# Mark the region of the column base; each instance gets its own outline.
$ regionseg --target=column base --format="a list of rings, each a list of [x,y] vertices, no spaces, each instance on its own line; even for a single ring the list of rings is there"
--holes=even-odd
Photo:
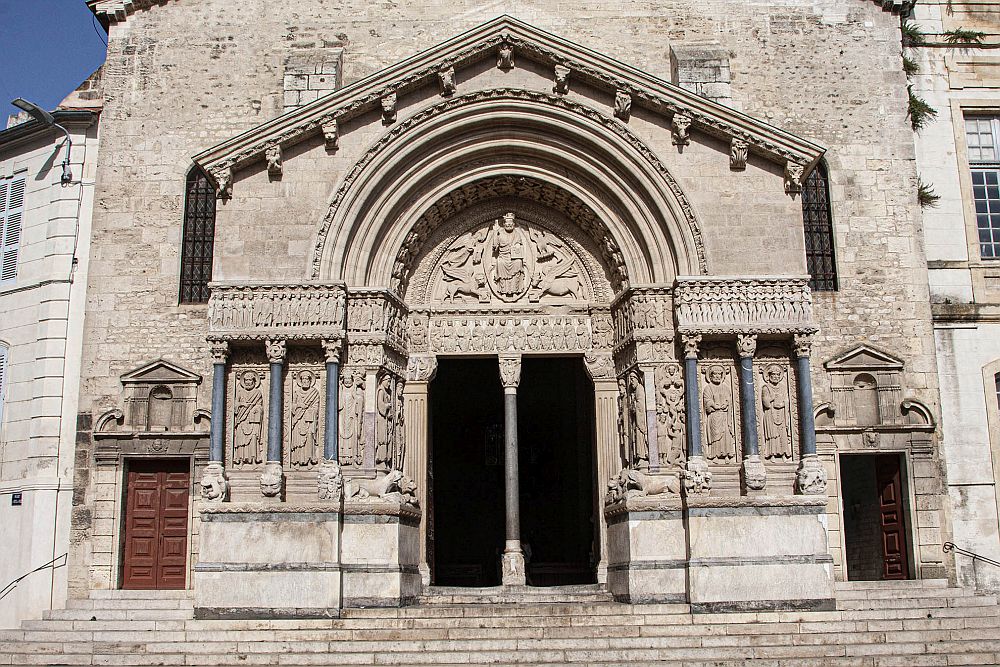
[[[260,477],[260,489],[263,496],[270,498],[281,498],[284,488],[285,479],[282,467],[280,462],[270,461],[265,464],[264,469]]]
[[[319,501],[338,502],[343,499],[343,493],[344,481],[341,466],[337,461],[325,459],[318,468],[317,488]]]
[[[712,473],[708,469],[708,463],[702,456],[693,456],[688,458],[683,475],[685,495],[708,495],[711,490]]]
[[[206,467],[201,482],[201,492],[203,500],[210,501],[223,502],[228,499],[229,489],[229,483],[222,463],[217,461],[210,461]]]
[[[796,492],[801,495],[822,495],[826,493],[828,481],[828,477],[826,469],[816,454],[808,454],[803,456],[796,474]]]
[[[502,570],[502,584],[505,586],[526,586],[526,569],[524,556],[518,545],[515,551],[511,550],[504,553],[501,558]]]
[[[761,491],[765,489],[767,478],[766,471],[762,461],[758,454],[746,455],[742,465],[741,475],[744,486],[749,491]]]

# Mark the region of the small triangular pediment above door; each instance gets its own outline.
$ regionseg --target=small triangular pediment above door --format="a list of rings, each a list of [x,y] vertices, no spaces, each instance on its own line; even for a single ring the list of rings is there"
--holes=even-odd
[[[824,364],[825,368],[830,371],[841,370],[845,371],[854,370],[903,370],[903,361],[885,352],[866,344],[861,344],[835,357]]]
[[[497,68],[514,67],[524,59],[551,69],[554,78],[549,93],[564,94],[566,88],[578,83],[609,93],[615,107],[600,110],[627,123],[629,108],[642,107],[663,115],[680,133],[701,132],[731,144],[734,155],[752,153],[782,166],[799,185],[825,151],[818,145],[597,52],[505,15],[501,16],[219,144],[195,156],[194,161],[209,174],[224,196],[231,189],[234,171],[267,158],[269,171],[280,175],[283,150],[322,132],[329,150],[337,150],[340,128],[353,119],[376,110],[383,115],[385,126],[395,123],[395,103],[399,97],[428,85],[439,87],[442,97],[463,92],[458,72],[489,59],[495,59]]]
[[[165,359],[159,359],[143,365],[129,372],[122,375],[120,379],[123,385],[134,384],[199,384],[203,377]]]

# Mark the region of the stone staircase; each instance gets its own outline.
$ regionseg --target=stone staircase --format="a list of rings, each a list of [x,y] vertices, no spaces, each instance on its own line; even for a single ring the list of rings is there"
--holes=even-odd
[[[838,583],[838,610],[823,612],[766,612],[692,615],[686,605],[626,605],[598,599],[570,602],[525,601],[483,604],[478,591],[432,589],[426,603],[405,609],[346,609],[341,618],[313,620],[196,620],[189,592],[94,591],[89,599],[70,600],[67,609],[48,612],[42,621],[26,621],[18,631],[0,631],[0,664],[31,665],[459,665],[484,664],[553,665],[559,664],[724,666],[733,665],[869,666],[1000,665],[1000,607],[995,596],[977,596],[967,590],[947,587],[947,581]],[[567,593],[598,598],[594,590]]]

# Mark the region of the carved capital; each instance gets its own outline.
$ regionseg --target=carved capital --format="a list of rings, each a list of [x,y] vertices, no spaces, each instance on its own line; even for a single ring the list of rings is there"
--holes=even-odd
[[[226,363],[229,355],[229,344],[225,341],[212,341],[210,344],[210,352],[213,364]]]
[[[283,363],[286,357],[287,348],[285,340],[272,340],[270,339],[265,341],[266,354],[270,363]]]
[[[755,355],[757,344],[757,334],[737,334],[737,347],[738,353],[741,358],[752,357]]]
[[[624,90],[617,90],[615,94],[614,111],[614,116],[625,122],[629,119],[632,105],[632,97],[630,93]]]
[[[689,129],[692,123],[692,117],[688,115],[680,113],[675,113],[672,118],[671,122],[672,138],[673,145],[682,146],[689,145],[690,141]]]
[[[796,357],[810,357],[813,339],[812,335],[808,334],[794,334],[794,348]]]
[[[513,57],[514,53],[513,46],[507,42],[502,42],[498,50],[497,67],[504,71],[508,71],[514,67]]]
[[[519,384],[521,368],[521,355],[501,355],[498,357],[500,374],[503,387],[506,389],[512,388],[516,389]]]
[[[407,366],[406,377],[407,382],[429,382],[433,380],[436,375],[438,364],[436,356],[423,356],[411,355],[408,360]]]
[[[767,479],[766,470],[761,460],[759,455],[749,455],[744,459],[741,472],[744,484],[748,490],[759,491],[764,490]]]
[[[785,192],[789,194],[801,193],[803,181],[805,165],[788,161],[790,162],[786,162],[784,177]]]
[[[326,121],[321,125],[324,138],[326,150],[330,152],[334,152],[338,150],[339,146],[339,123],[336,118]]]
[[[265,157],[267,164],[267,170],[270,177],[281,177],[283,168],[282,161],[282,150],[280,145],[274,145],[266,149]]]
[[[607,379],[613,380],[615,377],[615,369],[613,360],[611,354],[603,354],[595,352],[588,352],[584,356],[585,367],[589,375],[592,380]]]
[[[338,338],[332,339],[325,339],[321,342],[324,352],[326,363],[339,363],[343,345],[342,339]]]
[[[684,354],[685,358],[697,358],[699,349],[700,342],[702,341],[702,334],[682,334],[682,342],[684,350]]]
[[[735,137],[731,139],[730,154],[730,169],[740,171],[745,170],[747,161],[749,144],[744,140]]]
[[[456,91],[455,70],[454,66],[449,65],[438,71],[438,76],[440,87],[440,94],[445,97],[453,95]]]
[[[568,67],[561,65],[555,65],[554,70],[554,81],[555,81],[553,89],[555,93],[562,95],[568,93],[569,77],[571,71]]]
[[[384,125],[390,125],[395,122],[396,118],[397,104],[397,97],[396,93],[391,93],[385,96],[380,99],[382,115],[382,121]]]

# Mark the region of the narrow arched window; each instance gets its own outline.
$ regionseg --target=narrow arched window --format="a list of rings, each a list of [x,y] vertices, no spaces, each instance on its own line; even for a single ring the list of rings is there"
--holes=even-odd
[[[810,286],[813,291],[837,291],[837,278],[829,194],[829,185],[825,166],[821,162],[804,181],[801,200],[803,215],[807,269],[811,277]]]
[[[209,295],[208,284],[211,280],[214,247],[216,192],[210,181],[202,170],[194,167],[187,177],[182,242],[179,299],[180,303],[207,303]]]

